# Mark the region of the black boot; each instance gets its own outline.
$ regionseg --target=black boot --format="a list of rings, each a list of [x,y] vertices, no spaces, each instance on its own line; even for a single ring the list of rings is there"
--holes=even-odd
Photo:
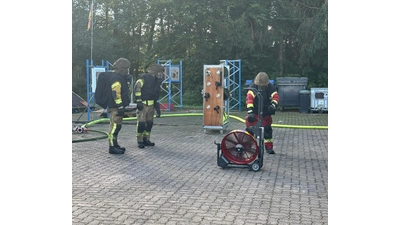
[[[126,147],[121,147],[118,145],[116,145],[114,146],[122,150],[123,152],[124,153],[126,149],[124,148]]]
[[[154,143],[147,139],[147,137],[143,137],[143,142],[145,146],[155,146],[155,143]]]
[[[138,142],[138,147],[140,148],[144,148],[145,146],[143,142]]]
[[[120,147],[119,143],[118,145],[117,137],[114,137],[114,139],[112,141],[113,144],[112,145],[119,149],[123,151],[123,154],[125,152],[125,148],[124,147]]]
[[[267,148],[265,148],[267,153],[270,154],[275,154],[274,150],[272,148],[270,149],[266,147]]]
[[[115,146],[110,146],[109,149],[109,153],[112,154],[124,154],[124,151],[121,149]]]

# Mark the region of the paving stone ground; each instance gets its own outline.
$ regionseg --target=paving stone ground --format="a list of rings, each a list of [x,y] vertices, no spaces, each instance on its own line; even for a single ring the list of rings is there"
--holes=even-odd
[[[135,137],[136,123],[134,119],[124,121],[119,137],[119,144],[127,148],[124,155],[112,155],[108,153],[107,139],[74,142],[74,140],[94,139],[103,135],[108,129],[108,123],[96,123],[90,126],[89,132],[81,134],[73,133],[72,154],[72,225],[101,224],[107,225],[118,224],[208,224],[212,225],[251,224],[328,224],[328,129],[273,128],[275,155],[264,154],[264,165],[257,173],[248,169],[231,167],[223,169],[217,165],[217,147],[213,141],[219,142],[232,130],[245,128],[241,121],[231,118],[228,127],[223,133],[217,130],[203,130],[203,116],[155,117],[152,138],[156,146],[138,149]],[[278,112],[274,117],[274,124],[290,124],[314,126],[328,126],[328,114],[301,114],[297,112]],[[244,119],[243,114],[236,114]]]

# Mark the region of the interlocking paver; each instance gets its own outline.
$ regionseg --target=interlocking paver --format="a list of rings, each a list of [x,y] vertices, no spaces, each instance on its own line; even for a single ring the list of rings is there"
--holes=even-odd
[[[72,143],[72,224],[79,224],[297,224],[328,224],[328,130],[322,129],[274,128],[274,141],[275,155],[264,154],[264,165],[258,173],[245,168],[229,168],[223,169],[217,166],[217,148],[213,141],[219,143],[229,130],[244,129],[244,123],[231,118],[228,128],[223,134],[215,130],[202,130],[202,116],[187,116],[183,117],[167,117],[155,118],[152,137],[157,146],[138,149],[135,140],[136,120],[125,120],[119,136],[119,144],[127,148],[124,155],[109,155],[106,139],[93,140]],[[327,126],[327,114],[301,114],[294,112],[278,112],[274,117],[274,124]],[[90,130],[85,134],[73,134],[73,140],[81,140],[103,135]],[[108,123],[95,123],[89,129],[105,132],[108,130]]]

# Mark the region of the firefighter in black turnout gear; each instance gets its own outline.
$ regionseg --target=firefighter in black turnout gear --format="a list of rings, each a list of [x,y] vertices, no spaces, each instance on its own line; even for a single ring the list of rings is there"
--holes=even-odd
[[[259,91],[263,98],[263,102],[261,107],[258,102],[258,97],[254,91],[250,89],[247,93],[246,102],[247,111],[246,122],[246,131],[252,132],[249,128],[257,123],[258,119],[259,108],[262,107],[263,116],[262,121],[262,125],[264,128],[264,139],[265,149],[267,153],[271,154],[275,154],[273,148],[272,129],[271,125],[272,123],[272,119],[271,115],[274,115],[279,102],[279,96],[275,86],[270,83],[267,73],[263,72],[259,72],[256,76],[254,80],[255,81],[250,84],[250,88],[253,88]]]
[[[120,58],[114,62],[113,66],[114,70],[110,72],[103,72],[99,74],[95,94],[96,103],[102,107],[106,109],[108,106],[108,111],[110,119],[109,129],[108,133],[109,151],[110,154],[122,154],[125,152],[125,148],[122,147],[118,144],[117,139],[122,126],[122,122],[125,111],[125,107],[129,105],[130,101],[130,97],[129,88],[127,82],[132,82],[126,79],[132,76],[127,76],[129,72],[130,62],[125,58]]]
[[[153,146],[156,144],[150,141],[150,136],[153,125],[154,113],[158,118],[161,115],[159,103],[158,101],[161,87],[160,86],[164,80],[164,67],[159,64],[152,64],[148,69],[148,73],[141,74],[135,84],[133,89],[135,96],[135,101],[137,105],[137,128],[136,135],[138,146],[139,148],[143,148],[146,146]]]

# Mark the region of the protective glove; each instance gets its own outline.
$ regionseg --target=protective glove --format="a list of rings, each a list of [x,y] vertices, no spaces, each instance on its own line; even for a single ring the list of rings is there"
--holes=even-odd
[[[249,113],[251,114],[248,114],[248,119],[247,117],[248,121],[249,122],[254,122],[255,120],[255,115],[253,113]]]
[[[119,116],[124,116],[125,110],[123,106],[120,106],[117,108],[118,110],[116,115]]]
[[[161,115],[160,106],[159,102],[156,102],[154,105],[154,107],[156,111],[156,116],[158,119]]]
[[[130,74],[128,74],[124,76],[125,78],[126,83],[129,85],[131,85],[133,80],[133,76]]]
[[[270,113],[274,113],[277,105],[275,102],[272,102],[270,106],[268,106],[268,112]]]
[[[249,109],[248,107],[247,115],[248,113],[247,118],[248,122],[254,122],[255,120],[255,116],[253,112],[253,109],[255,108],[251,107]]]
[[[144,107],[144,106],[142,102],[137,102],[136,105],[137,103],[136,109],[137,107],[137,110],[141,111]]]

